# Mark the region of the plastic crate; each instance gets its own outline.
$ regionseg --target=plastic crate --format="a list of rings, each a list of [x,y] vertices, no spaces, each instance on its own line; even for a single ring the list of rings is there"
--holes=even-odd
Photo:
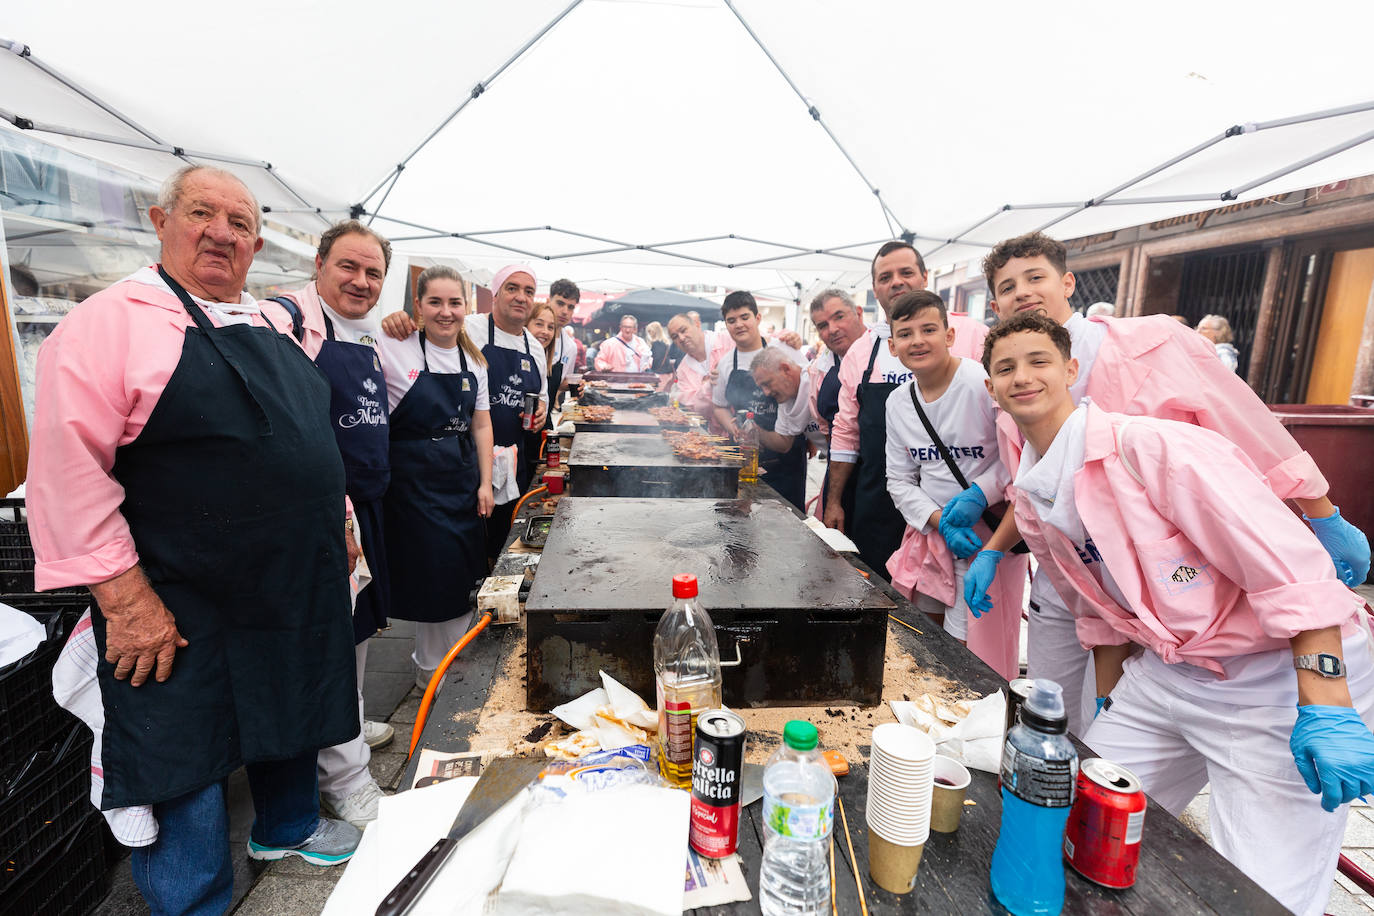
[[[45,623],[48,637],[27,656],[0,669],[0,736],[0,782],[9,782],[18,768],[24,765],[35,752],[50,746],[55,739],[66,734],[77,719],[57,705],[52,693],[52,669],[70,630],[89,599],[60,601],[62,596],[38,595],[34,596],[3,596],[0,600],[27,611]],[[32,610],[36,604],[48,603],[45,609]],[[35,603],[19,600],[25,597],[35,599]]]
[[[55,850],[29,871],[11,888],[0,892],[0,913],[15,916],[84,916],[96,907],[106,895],[107,869],[104,836],[108,829],[99,812],[92,812],[65,836]]]
[[[0,592],[34,592],[34,553],[28,529],[26,504],[23,498],[0,498]]]
[[[18,881],[94,809],[90,801],[90,756],[93,734],[84,724],[77,724],[60,741],[36,753],[8,786],[0,786],[0,893]]]

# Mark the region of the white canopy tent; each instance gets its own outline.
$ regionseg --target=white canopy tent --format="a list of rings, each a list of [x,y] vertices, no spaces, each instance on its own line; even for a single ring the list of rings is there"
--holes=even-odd
[[[797,0],[533,0],[519,2],[244,2],[212,10],[159,0],[122,5],[52,0],[7,9],[0,26],[10,53],[0,52],[0,129],[19,129],[159,180],[186,159],[224,164],[247,179],[275,220],[313,233],[352,210],[417,255],[448,256],[488,268],[510,260],[535,261],[544,281],[561,274],[606,287],[712,282],[789,296],[793,288],[860,280],[877,243],[908,232],[933,266],[973,258],[998,239],[1044,225],[1061,238],[1084,235],[1374,172],[1374,68],[1367,63],[1374,5],[1360,0],[1205,5],[1171,0],[1130,7],[1073,0],[1055,5]]]

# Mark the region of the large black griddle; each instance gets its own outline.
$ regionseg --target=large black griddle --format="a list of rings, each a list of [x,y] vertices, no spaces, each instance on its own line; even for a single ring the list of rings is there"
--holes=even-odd
[[[617,407],[611,421],[598,422],[579,420],[574,421],[577,434],[592,433],[614,433],[659,434],[661,425],[653,415],[642,409],[624,409]]]
[[[659,617],[671,602],[671,575],[687,572],[698,576],[702,601],[715,625],[722,661],[742,658],[742,665],[723,668],[726,704],[751,707],[851,703],[876,706],[880,701],[888,613],[895,604],[815,535],[779,500],[585,498],[569,496],[560,501],[527,604],[527,708],[543,712],[599,686],[601,669],[646,698],[654,696],[652,638]]]
[[[567,461],[571,476],[571,494],[581,497],[607,496],[676,498],[687,497],[722,499],[735,497],[738,492],[739,461],[730,459],[696,460],[678,457],[662,434],[644,434],[583,432],[580,425]]]

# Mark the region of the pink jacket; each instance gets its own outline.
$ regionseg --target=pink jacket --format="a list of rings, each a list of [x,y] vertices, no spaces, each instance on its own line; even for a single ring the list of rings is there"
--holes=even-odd
[[[301,308],[304,334],[301,345],[312,361],[318,356],[321,346],[327,335],[322,304],[315,281],[311,281],[304,288],[283,294],[294,301]]]
[[[1074,478],[1074,499],[1084,526],[1130,608],[1124,608],[1110,598],[1085,567],[1074,545],[1060,531],[1042,523],[1024,491],[1013,488],[1019,530],[1077,619],[1077,634],[1084,647],[1131,642],[1144,646],[1169,663],[1186,662],[1225,674],[1217,659],[1287,647],[1289,638],[1301,631],[1339,625],[1348,636],[1360,622],[1364,602],[1337,580],[1329,557],[1309,530],[1274,494],[1249,455],[1217,433],[1188,424],[1106,412],[1091,403],[1087,409],[1085,462]]]
[[[126,522],[120,512],[124,491],[111,475],[117,447],[134,441],[142,430],[180,359],[186,329],[194,321],[152,268],[146,268],[81,302],[55,329],[39,350],[36,371],[36,398],[26,493],[30,509],[29,524],[36,557],[35,578],[39,591],[102,582],[131,569],[139,560]],[[289,315],[274,302],[260,305],[278,331],[290,330]],[[251,323],[266,326],[260,315]]]
[[[871,354],[877,330],[871,329],[862,337],[853,343],[842,360],[839,375],[841,387],[838,411],[835,416],[831,433],[831,451],[857,454],[859,445],[857,387],[863,376]],[[948,321],[957,333],[951,351],[954,355],[981,360],[984,340],[988,333],[988,327],[965,315],[950,315]],[[881,379],[876,364],[868,382]]]
[[[808,398],[810,414],[818,425],[821,433],[828,436],[830,429],[829,424],[819,413],[817,407],[818,394],[825,377],[833,363],[834,355],[830,351],[826,351],[810,362],[806,369],[809,380]]]
[[[988,593],[994,602],[992,611],[969,621],[967,647],[1007,680],[1019,677],[1019,644],[1022,602],[1028,563],[1027,555],[1007,554],[1000,563]],[[887,566],[894,587],[910,600],[918,590],[949,607],[954,607],[957,597],[952,555],[942,536],[936,531],[924,534],[908,525],[899,548],[888,561]],[[991,533],[980,520],[974,528],[985,542]]]
[[[652,350],[642,338],[634,337],[629,345],[618,336],[602,341],[595,360],[595,370],[605,372],[649,372],[652,364]],[[631,347],[637,356],[632,362]]]
[[[1176,420],[1213,430],[1230,440],[1260,468],[1272,491],[1281,498],[1318,498],[1326,494],[1329,485],[1312,459],[1298,444],[1249,386],[1217,359],[1213,344],[1166,315],[1137,318],[1089,318],[1106,324],[1108,330],[1089,375],[1087,393],[1094,405],[1105,411]],[[999,439],[1008,468],[1014,473],[1019,464],[1021,436],[1010,416],[999,416]]]
[[[679,401],[686,410],[708,418],[712,416],[712,383],[708,374],[703,374],[696,366],[688,366],[685,361],[676,370],[676,382],[679,392]],[[712,370],[716,369],[722,356],[732,348],[732,340],[728,334],[723,332],[708,332],[705,341],[708,349],[707,356],[708,369]]]

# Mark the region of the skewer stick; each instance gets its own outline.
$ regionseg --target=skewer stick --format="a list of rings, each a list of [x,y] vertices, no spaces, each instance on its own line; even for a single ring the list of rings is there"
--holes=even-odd
[[[924,635],[923,632],[910,624],[900,619],[893,615],[889,614],[889,618],[893,621],[910,629],[920,635]]]
[[[865,896],[862,884],[861,874],[854,851],[846,814],[842,800],[837,793],[835,800],[839,807],[845,832],[848,848],[861,906],[862,916],[868,916]]]
[[[832,906],[832,916],[838,916],[836,897],[836,883],[833,829],[829,849],[830,889],[831,902]]]

